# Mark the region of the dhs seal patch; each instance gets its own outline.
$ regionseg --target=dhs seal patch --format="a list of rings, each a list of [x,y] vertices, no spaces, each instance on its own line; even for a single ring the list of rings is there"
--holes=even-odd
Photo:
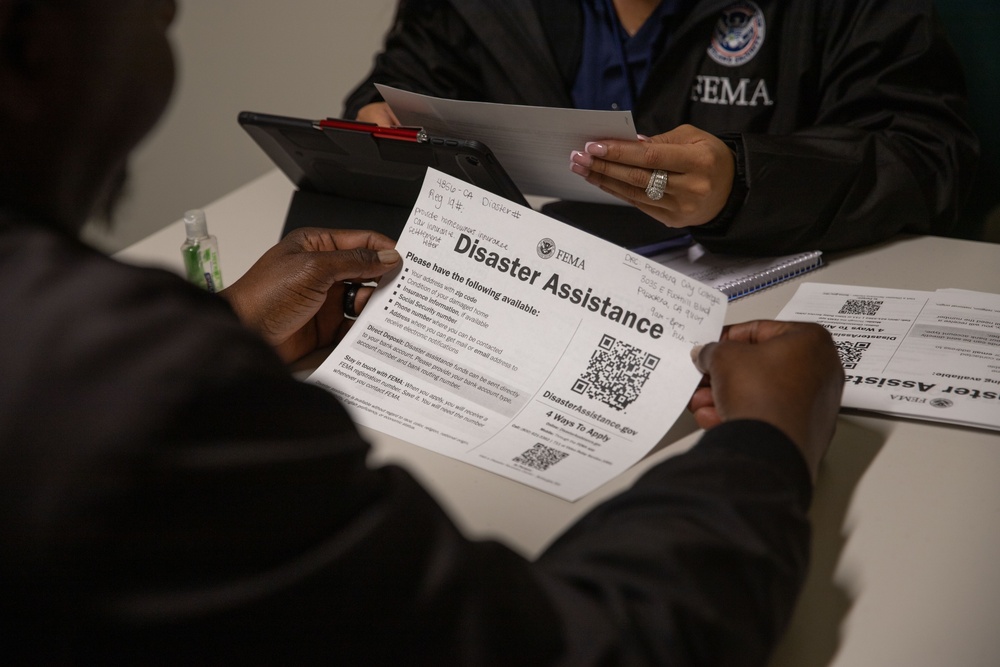
[[[757,4],[748,0],[742,0],[725,9],[715,25],[710,45],[707,53],[716,62],[722,65],[732,67],[743,65],[748,62],[757,54],[764,42],[765,36],[765,19],[762,11]]]

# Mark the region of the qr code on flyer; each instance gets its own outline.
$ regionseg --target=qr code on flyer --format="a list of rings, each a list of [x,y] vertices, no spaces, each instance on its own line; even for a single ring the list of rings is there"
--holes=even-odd
[[[561,451],[547,446],[540,443],[537,443],[531,448],[514,458],[513,461],[534,469],[543,472],[569,455],[568,452]]]
[[[862,299],[848,299],[840,309],[838,314],[873,316],[877,314],[883,304],[882,300]]]
[[[599,401],[611,408],[622,411],[637,400],[644,385],[659,363],[661,358],[605,334],[591,356],[587,368],[571,388],[574,392]]]
[[[863,359],[864,352],[870,347],[871,342],[843,341],[837,341],[836,345],[842,366],[846,370],[854,369]]]

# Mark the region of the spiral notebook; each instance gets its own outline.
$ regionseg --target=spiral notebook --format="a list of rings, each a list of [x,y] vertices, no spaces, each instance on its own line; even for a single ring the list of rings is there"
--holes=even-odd
[[[652,256],[653,260],[723,292],[731,301],[819,268],[823,263],[821,250],[776,257],[754,257],[711,253],[697,243],[688,247]]]

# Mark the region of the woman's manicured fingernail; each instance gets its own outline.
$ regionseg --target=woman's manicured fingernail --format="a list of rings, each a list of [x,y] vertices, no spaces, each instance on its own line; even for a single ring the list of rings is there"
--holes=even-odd
[[[637,134],[637,139],[640,141],[647,142],[651,140],[648,136],[641,134]]]
[[[608,150],[605,144],[597,142],[588,142],[585,146],[585,152],[593,156],[602,157],[607,155]]]
[[[585,167],[590,167],[593,162],[593,156],[592,156],[580,151],[571,151],[571,164],[581,165]]]
[[[586,177],[590,174],[590,169],[580,164],[575,163],[571,163],[570,168],[573,172],[581,176]]]

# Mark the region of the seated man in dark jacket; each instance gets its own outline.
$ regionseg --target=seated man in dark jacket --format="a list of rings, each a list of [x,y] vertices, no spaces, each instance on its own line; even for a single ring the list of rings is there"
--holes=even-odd
[[[967,234],[959,225],[960,207],[970,189],[979,146],[965,119],[966,100],[961,70],[929,0],[852,1],[764,0],[401,0],[395,21],[369,77],[346,99],[345,115],[388,125],[393,120],[373,84],[379,83],[439,97],[514,104],[601,109],[631,109],[638,131],[651,139],[643,142],[595,142],[570,156],[575,172],[669,226],[689,228],[695,239],[714,250],[761,254],[840,249],[870,244],[901,232]]]
[[[376,278],[401,262],[388,239],[366,232],[300,230],[277,245],[219,297],[195,288],[173,274],[119,264],[77,241],[75,235],[133,147],[158,118],[169,96],[173,73],[166,31],[176,10],[172,0],[0,0],[0,313],[0,589],[0,654],[5,665],[312,664],[474,665],[761,664],[788,620],[808,563],[808,508],[813,480],[835,426],[843,375],[829,336],[818,326],[760,321],[728,328],[725,341],[704,347],[695,359],[710,380],[691,399],[697,420],[710,429],[695,448],[652,469],[629,490],[590,512],[532,563],[499,543],[468,541],[410,475],[398,467],[368,468],[368,447],[331,394],[293,379],[282,362],[335,342],[344,328],[343,281]],[[67,109],[73,109],[73,123],[52,124]]]

